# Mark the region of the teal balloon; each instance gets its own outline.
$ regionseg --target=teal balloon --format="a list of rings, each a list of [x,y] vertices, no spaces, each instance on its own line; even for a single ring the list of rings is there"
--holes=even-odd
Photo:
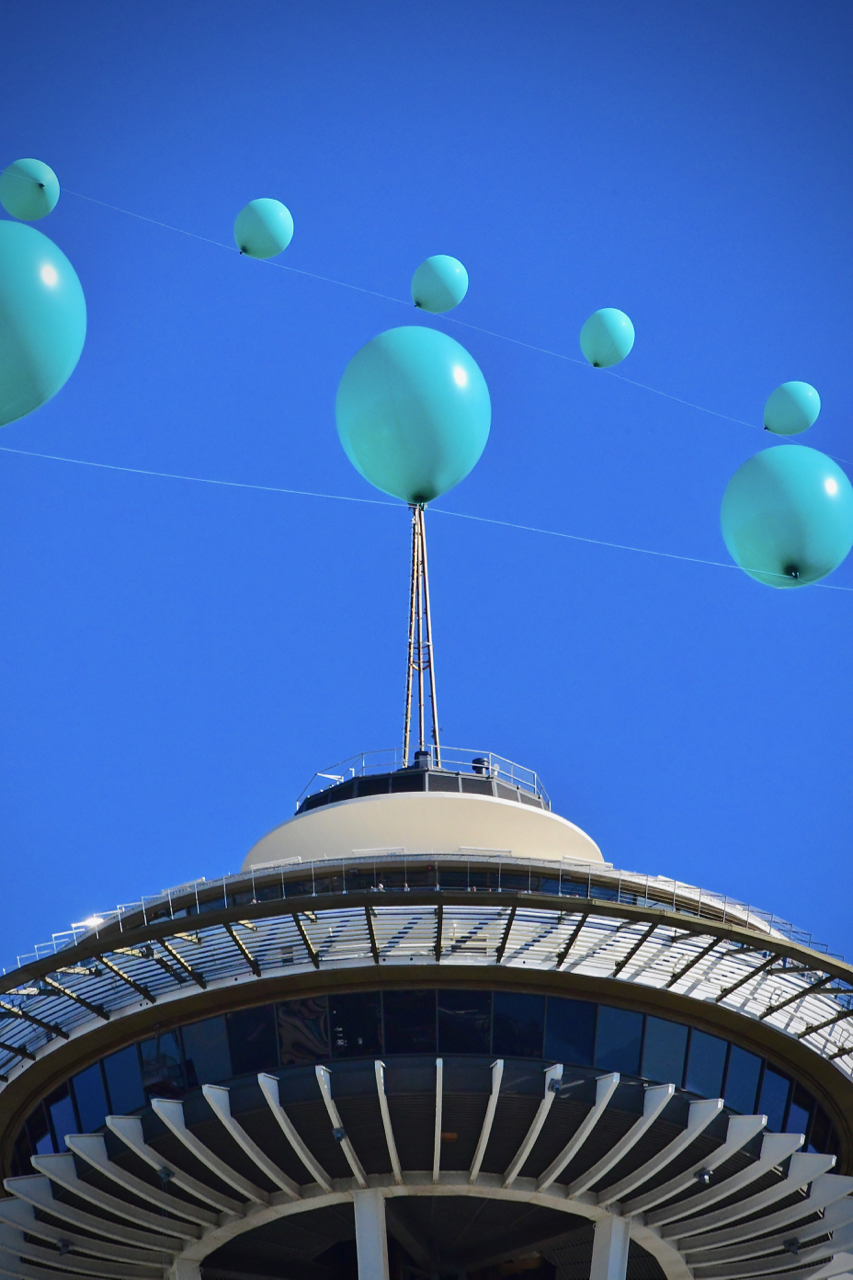
[[[840,565],[853,547],[853,487],[846,475],[832,459],[815,450],[799,445],[778,445],[758,453],[741,466],[728,483],[721,505],[721,528],[726,545],[734,561],[755,580],[776,587],[802,587],[819,581]]]
[[[0,426],[25,416],[55,395],[71,375],[79,359],[85,341],[87,321],[85,296],[77,275],[69,260],[51,240],[35,229],[18,222],[0,221]]]
[[[424,261],[414,273],[411,284],[411,293],[415,305],[434,314],[446,312],[454,308],[465,298],[469,285],[469,276],[463,264],[456,259],[446,255],[434,255]]]
[[[619,363],[630,353],[635,341],[635,332],[632,322],[626,314],[616,308],[603,308],[592,314],[583,325],[580,335],[580,346],[585,357],[593,367],[609,367]]]
[[[411,504],[428,503],[460,482],[478,462],[488,440],[491,418],[490,396],[483,374],[469,353],[451,337],[429,327],[409,326],[389,330],[372,339],[351,358],[340,381],[336,401],[336,424],[344,450],[356,469],[378,489]]]
[[[60,186],[56,175],[49,166],[35,159],[24,159],[13,162],[0,175],[0,203],[9,215],[24,221],[35,221],[47,215],[55,208],[60,196]]]
[[[294,228],[292,216],[286,206],[276,199],[261,198],[252,201],[241,210],[234,223],[234,240],[241,253],[254,258],[265,259],[276,256],[288,247],[292,239]]]
[[[801,433],[813,425],[819,414],[821,406],[820,398],[817,391],[806,382],[792,381],[782,384],[773,391],[766,401],[764,412],[764,424],[767,429],[779,435],[793,435]]]

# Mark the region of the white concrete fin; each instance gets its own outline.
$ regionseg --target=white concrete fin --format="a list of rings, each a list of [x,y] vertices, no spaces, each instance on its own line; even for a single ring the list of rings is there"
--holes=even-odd
[[[66,1242],[77,1247],[80,1252],[95,1256],[153,1265],[161,1268],[170,1266],[172,1258],[171,1253],[133,1248],[78,1233],[37,1218],[32,1203],[11,1196],[0,1201],[0,1220],[33,1236],[56,1243]]]
[[[704,1172],[710,1173],[722,1165],[766,1127],[767,1117],[763,1116],[734,1116],[729,1119],[726,1138],[723,1144],[714,1151],[668,1182],[622,1206],[623,1215],[628,1216],[647,1211],[679,1195],[685,1190],[696,1185],[697,1175]]]
[[[268,1204],[269,1198],[266,1192],[244,1177],[217,1156],[187,1128],[182,1103],[176,1100],[153,1098],[151,1104],[155,1113],[189,1152],[197,1158],[209,1171],[243,1195],[249,1200],[261,1204]]]
[[[5,1179],[4,1188],[13,1196],[47,1212],[52,1216],[110,1240],[126,1243],[130,1241],[153,1250],[161,1250],[172,1255],[182,1247],[174,1239],[138,1230],[126,1222],[116,1222],[98,1217],[54,1198],[48,1177],[35,1175]]]
[[[367,1181],[365,1172],[348,1136],[331,1092],[331,1074],[328,1068],[318,1064],[315,1068],[315,1073],[324,1103],[336,1138],[359,1186],[363,1188],[367,1188]]]
[[[443,1059],[436,1058],[436,1086],[433,1157],[432,1182],[438,1184],[440,1173],[441,1142],[443,1100]]]
[[[189,1175],[177,1165],[162,1156],[145,1142],[142,1123],[138,1117],[107,1116],[106,1123],[111,1132],[128,1146],[131,1151],[157,1171],[166,1170],[171,1172],[173,1183],[189,1194],[223,1212],[233,1214],[241,1214],[243,1207],[241,1203]]]
[[[853,1209],[853,1199],[846,1199],[853,1195],[853,1177],[844,1177],[832,1174],[823,1174],[813,1179],[808,1197],[793,1205],[757,1220],[691,1238],[689,1246],[684,1252],[702,1249],[714,1249],[727,1245],[747,1241],[771,1231],[785,1230],[787,1236],[792,1235],[791,1226],[805,1217],[822,1209],[826,1215],[832,1209],[848,1205]]]
[[[759,1258],[779,1251],[793,1238],[803,1245],[830,1232],[836,1232],[853,1226],[853,1201],[839,1201],[829,1206],[823,1217],[807,1225],[793,1226],[793,1222],[802,1219],[809,1203],[808,1198],[796,1206],[798,1218],[792,1218],[792,1225],[773,1235],[761,1235],[757,1238],[719,1248],[685,1248],[683,1255],[691,1268],[707,1264],[736,1262],[746,1259]],[[837,1248],[848,1247],[838,1243]],[[837,1244],[834,1235],[833,1244]]]
[[[528,1157],[539,1135],[556,1096],[556,1091],[562,1078],[564,1069],[563,1064],[555,1064],[545,1072],[544,1095],[526,1135],[511,1163],[505,1172],[503,1186],[508,1187],[512,1185]]]
[[[389,1280],[389,1266],[384,1198],[379,1190],[361,1190],[353,1193],[358,1271],[360,1280]]]
[[[328,1192],[332,1190],[331,1178],[315,1158],[306,1144],[296,1130],[281,1104],[278,1078],[262,1072],[258,1077],[258,1082],[267,1103],[276,1121],[296,1154],[315,1182],[324,1190]]]
[[[265,1176],[292,1198],[297,1199],[301,1196],[300,1189],[254,1141],[246,1132],[242,1126],[232,1115],[230,1105],[230,1092],[228,1088],[207,1084],[202,1087],[203,1095],[226,1130],[235,1142],[255,1164]]]
[[[112,1280],[162,1280],[162,1267],[145,1264],[123,1262],[116,1259],[106,1261],[83,1256],[71,1247],[61,1256],[56,1250],[26,1241],[23,1231],[5,1225],[0,1227],[0,1254],[11,1254],[12,1258],[54,1267],[62,1273],[72,1272]],[[0,1269],[10,1264],[10,1259],[0,1256]],[[66,1240],[65,1244],[70,1246],[71,1242]]]
[[[591,1188],[624,1158],[654,1123],[668,1104],[675,1091],[673,1083],[646,1088],[644,1097],[643,1114],[620,1140],[614,1144],[608,1153],[570,1185],[567,1193],[569,1197],[574,1197]]]
[[[140,1208],[123,1199],[111,1195],[85,1182],[77,1176],[73,1156],[69,1153],[60,1155],[31,1156],[31,1162],[36,1170],[67,1190],[103,1210],[125,1220],[164,1234],[177,1236],[185,1240],[196,1239],[201,1235],[201,1229],[193,1223],[175,1221]]]
[[[683,1132],[654,1157],[632,1173],[597,1196],[597,1203],[603,1207],[619,1201],[649,1180],[669,1164],[688,1147],[721,1112],[724,1104],[722,1099],[693,1101],[688,1108],[688,1122]]]
[[[596,1082],[596,1092],[594,1104],[568,1143],[548,1168],[543,1173],[537,1183],[537,1190],[544,1190],[554,1182],[582,1147],[605,1111],[610,1100],[620,1081],[620,1073],[612,1073],[598,1078]]]
[[[71,1151],[103,1175],[139,1198],[174,1216],[188,1219],[204,1226],[215,1225],[218,1217],[212,1211],[190,1204],[153,1187],[110,1161],[103,1135],[67,1135],[66,1142]]]
[[[469,1184],[473,1184],[479,1174],[489,1139],[494,1119],[504,1067],[504,1059],[498,1059],[491,1066],[491,1089],[478,1142],[469,1172]]]
[[[393,1132],[384,1081],[385,1064],[377,1059],[374,1064],[378,1098],[385,1137],[394,1178],[397,1185],[402,1185],[403,1181],[402,1173]]]
[[[628,1224],[626,1220],[614,1215],[609,1215],[595,1223],[590,1280],[626,1280],[628,1254],[630,1241]]]

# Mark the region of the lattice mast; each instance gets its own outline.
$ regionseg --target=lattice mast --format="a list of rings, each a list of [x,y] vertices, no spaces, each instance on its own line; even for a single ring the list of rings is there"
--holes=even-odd
[[[427,682],[432,724],[432,739],[436,767],[440,767],[440,750],[429,590],[428,567],[423,504],[412,504],[412,542],[407,671],[403,749],[404,764],[409,765],[413,692],[417,690],[418,734],[418,750],[424,752],[428,750],[426,742],[426,710]]]

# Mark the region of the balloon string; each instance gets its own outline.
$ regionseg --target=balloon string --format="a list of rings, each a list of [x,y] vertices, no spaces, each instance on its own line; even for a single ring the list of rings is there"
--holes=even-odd
[[[164,472],[48,454],[0,445],[0,451],[12,454],[131,474],[225,487],[371,505],[401,508],[407,505],[400,502],[310,491],[267,485]],[[430,510],[434,513],[582,543],[689,563],[729,569],[740,568],[733,564],[624,544],[486,517],[431,506]],[[838,591],[853,592],[853,588],[822,583],[812,585]],[[782,574],[776,575],[757,570],[765,576],[787,577]]]

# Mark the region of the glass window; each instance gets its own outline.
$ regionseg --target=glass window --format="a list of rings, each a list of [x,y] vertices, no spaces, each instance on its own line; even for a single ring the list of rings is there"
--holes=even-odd
[[[545,1058],[552,1061],[591,1067],[593,1061],[597,1007],[596,1003],[550,996],[548,999],[545,1042]]]
[[[837,1153],[837,1139],[829,1119],[820,1107],[816,1107],[809,1144],[810,1149],[822,1153]]]
[[[281,1065],[317,1062],[329,1056],[329,1023],[327,997],[321,997],[280,1003],[275,1006],[280,1058]]]
[[[67,1150],[67,1145],[64,1140],[66,1135],[75,1133],[77,1129],[76,1119],[73,1104],[68,1086],[66,1083],[45,1101],[45,1105],[49,1114],[58,1152],[63,1152]]]
[[[756,1097],[762,1061],[759,1057],[733,1044],[731,1044],[724,1098],[725,1105],[733,1110],[742,1114],[754,1114],[756,1106]]]
[[[652,1016],[647,1016],[643,1046],[641,1074],[644,1078],[661,1083],[672,1083],[680,1088],[683,1077],[688,1033],[688,1026]]]
[[[142,1063],[142,1082],[148,1097],[178,1098],[182,1096],[186,1089],[182,1064],[181,1050],[177,1032],[169,1031],[140,1043]]]
[[[436,992],[431,990],[385,992],[383,996],[385,1044],[386,1053],[435,1053],[437,1044],[436,1003]]]
[[[643,1015],[637,1012],[600,1005],[598,1014],[595,1056],[595,1066],[606,1071],[638,1076],[640,1067],[640,1054],[643,1025]]]
[[[107,1105],[100,1063],[96,1063],[72,1079],[72,1084],[81,1126],[83,1133],[91,1133],[101,1128],[107,1113]]]
[[[34,1154],[53,1154],[54,1148],[44,1104],[40,1103],[28,1117],[26,1124],[31,1149]]]
[[[684,1088],[705,1098],[717,1098],[721,1095],[728,1042],[712,1035],[699,1031],[694,1028],[691,1032]]]
[[[795,1084],[793,1090],[786,1126],[786,1131],[808,1135],[813,1103],[812,1097],[801,1085]]]
[[[783,1125],[790,1084],[789,1078],[774,1070],[766,1064],[762,1081],[758,1109],[760,1114],[766,1114],[768,1118],[768,1128],[772,1131],[781,1131]]]
[[[443,1053],[489,1053],[491,1036],[491,992],[443,990],[438,992],[439,1051]]]
[[[508,992],[495,992],[493,998],[493,1053],[497,1056],[538,1058],[542,1057],[545,1013],[545,997]]]
[[[142,1108],[146,1105],[146,1096],[143,1088],[138,1055],[136,1046],[132,1045],[103,1060],[111,1110],[112,1114],[125,1115]]]
[[[240,1010],[227,1016],[227,1029],[232,1069],[235,1076],[239,1075],[275,1071],[278,1066],[277,1040],[273,1005]]]
[[[330,997],[330,1018],[332,1054],[336,1057],[352,1057],[373,1055],[381,1052],[381,1002],[379,993],[359,992]]]
[[[225,1017],[219,1016],[185,1026],[182,1030],[183,1047],[188,1083],[190,1087],[211,1083],[219,1083],[231,1077],[232,1072]]]

